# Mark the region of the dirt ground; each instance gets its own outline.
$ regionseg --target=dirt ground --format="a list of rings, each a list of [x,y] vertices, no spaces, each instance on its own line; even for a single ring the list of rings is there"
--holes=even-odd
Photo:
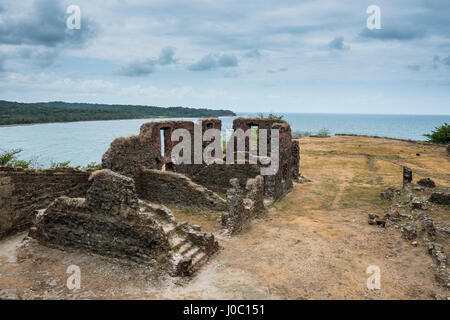
[[[414,182],[423,177],[431,177],[438,186],[450,187],[450,161],[442,147],[379,138],[341,137],[325,138],[301,138],[301,173],[313,182],[296,185],[290,193],[269,208],[265,218],[254,221],[250,228],[240,235],[230,238],[221,235],[219,217],[214,213],[202,211],[173,209],[178,220],[201,225],[203,230],[215,232],[223,248],[191,279],[169,278],[153,267],[121,262],[116,260],[66,249],[65,251],[43,247],[32,241],[20,244],[26,233],[20,234],[0,242],[0,288],[22,299],[274,299],[447,299],[450,295],[448,290],[438,285],[434,276],[433,261],[424,246],[414,247],[403,238],[399,230],[368,225],[367,214],[372,212],[381,216],[385,214],[390,203],[380,199],[380,192],[391,186],[398,187],[402,182],[402,164],[414,169]],[[73,263],[81,269],[81,288],[73,291],[66,288],[67,267]],[[367,267],[377,265],[381,272],[381,289],[367,290]],[[438,223],[449,226],[450,222],[450,207],[440,207],[426,212]]]

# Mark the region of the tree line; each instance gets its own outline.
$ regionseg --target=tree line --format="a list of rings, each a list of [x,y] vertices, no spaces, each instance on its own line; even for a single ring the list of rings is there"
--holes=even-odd
[[[27,124],[37,123],[60,122],[78,121],[101,120],[140,119],[145,118],[196,117],[206,117],[235,116],[235,113],[229,110],[213,110],[204,108],[172,107],[143,106],[139,105],[119,105],[97,104],[56,102],[38,103],[23,103],[6,101],[0,100],[0,125]]]

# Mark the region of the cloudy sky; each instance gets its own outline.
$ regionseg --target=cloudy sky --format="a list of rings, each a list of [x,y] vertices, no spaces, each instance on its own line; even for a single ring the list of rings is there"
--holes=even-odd
[[[450,114],[450,0],[333,0],[276,0],[270,1],[220,0],[110,0],[106,1],[78,0],[1,0],[0,5],[0,99],[27,102],[63,100],[81,102],[227,108],[239,112],[293,112]],[[381,10],[381,30],[369,30],[366,25],[368,5],[378,5]],[[78,5],[81,9],[81,29],[69,30],[66,26],[68,5]]]

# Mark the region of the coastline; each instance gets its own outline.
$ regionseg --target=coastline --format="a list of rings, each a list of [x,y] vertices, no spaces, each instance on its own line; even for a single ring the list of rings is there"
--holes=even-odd
[[[89,122],[102,121],[100,122],[109,121],[134,120],[140,120],[147,119],[151,120],[160,119],[175,119],[179,118],[188,119],[197,119],[200,117],[187,117],[179,116],[181,117],[161,116],[157,116],[159,117],[155,117],[149,118],[150,117],[136,118],[112,119],[108,119],[104,120],[100,119],[86,120],[62,121],[44,122],[29,123],[19,124],[13,124],[1,125],[0,123],[0,128],[3,127],[8,127],[29,126],[47,124],[71,123],[84,122]],[[233,116],[220,116],[216,118],[229,117],[235,117]],[[212,117],[215,118],[217,117]]]

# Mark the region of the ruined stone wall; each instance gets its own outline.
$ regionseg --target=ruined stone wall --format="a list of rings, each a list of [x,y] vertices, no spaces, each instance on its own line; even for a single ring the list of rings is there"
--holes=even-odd
[[[136,192],[135,181],[131,178],[106,169],[93,172],[89,179],[91,185],[85,198],[77,198],[59,197],[37,215],[35,220],[35,224],[30,230],[29,235],[44,245],[59,248],[67,246],[111,257],[131,260],[157,267],[176,276],[184,276],[193,274],[219,249],[219,245],[213,234],[201,232],[199,228],[195,228],[186,223],[178,223],[175,219],[173,214],[168,208],[139,199]]]
[[[137,187],[137,191],[139,198],[153,202],[163,204],[171,204],[189,207],[193,207],[221,211],[226,210],[226,204],[224,199],[220,198],[217,194],[194,182],[186,176],[175,172],[144,169],[136,180]]]
[[[160,170],[163,168],[169,170],[175,170],[174,164],[172,163],[171,154],[173,147],[180,141],[176,142],[171,139],[173,131],[177,129],[184,129],[189,131],[191,135],[191,146],[194,151],[194,123],[190,121],[158,121],[145,123],[141,126],[139,135],[135,136],[117,138],[112,142],[110,147],[102,157],[102,167],[135,178],[139,175],[141,169],[156,169]],[[202,121],[202,134],[208,129],[213,128],[221,130],[221,120],[214,118],[200,119],[196,121]],[[162,150],[161,138],[162,131],[164,136],[164,150]],[[193,156],[190,161],[193,163]],[[180,171],[185,171],[181,167]]]
[[[299,177],[300,157],[300,148],[299,141],[295,140],[292,141],[291,158],[290,163],[291,173],[291,177],[294,181],[298,181]]]
[[[62,168],[42,170],[38,169],[27,169],[0,167],[0,238],[4,237],[10,234],[27,229],[31,224],[37,210],[45,208],[56,198],[64,195],[72,197],[78,197],[85,196],[90,184],[88,180],[91,170],[84,171],[71,168]]]
[[[239,233],[249,226],[252,220],[260,216],[264,213],[264,180],[262,176],[257,176],[256,178],[247,180],[245,188],[241,188],[239,181],[236,179],[231,179],[230,182],[231,188],[228,189],[227,194],[227,205],[228,211],[223,213],[221,218],[222,220],[222,226],[231,234],[235,234]]]
[[[267,129],[267,149],[269,154],[270,152],[271,138],[270,129],[279,129],[279,167],[276,174],[264,176],[265,195],[274,199],[277,199],[292,187],[292,180],[294,176],[298,178],[299,152],[298,142],[292,140],[291,130],[289,124],[283,120],[273,119],[245,118],[238,118],[233,121],[233,130],[241,129],[246,131],[256,126],[260,129]],[[247,152],[249,149],[249,142],[247,138],[246,147]]]
[[[133,178],[137,181],[144,181],[147,177],[139,178],[140,173],[146,169],[154,169],[166,171],[173,171],[187,176],[197,183],[215,192],[225,194],[230,187],[229,180],[237,177],[241,187],[245,187],[246,181],[260,174],[261,164],[247,164],[242,165],[194,164],[192,153],[191,164],[176,165],[172,162],[171,153],[177,142],[171,140],[171,135],[175,129],[187,129],[191,134],[191,148],[194,153],[194,135],[195,127],[193,122],[185,121],[165,121],[163,122],[151,122],[141,125],[140,135],[127,138],[117,138],[102,158],[103,168],[107,168]],[[277,173],[272,176],[264,176],[265,196],[277,199],[292,187],[292,181],[298,179],[299,173],[299,142],[292,140],[290,127],[284,120],[251,118],[236,118],[233,123],[233,129],[242,129],[247,132],[253,125],[268,130],[268,149],[270,153],[271,138],[270,129],[279,129],[279,167]],[[221,120],[214,118],[209,119],[199,119],[202,125],[201,130],[202,134],[207,130],[212,128],[221,130]],[[164,151],[161,150],[161,130],[163,130],[164,138]],[[163,199],[160,195],[160,200],[171,200],[166,203],[174,203],[174,199]],[[245,152],[248,153],[249,143],[248,138]],[[211,142],[202,142],[203,148]],[[181,186],[175,190],[180,190]]]
[[[230,179],[237,178],[242,188],[244,188],[247,179],[254,178],[261,173],[259,165],[247,164],[240,165],[236,164],[230,165],[223,164],[199,165],[193,165],[177,166],[176,171],[187,175],[195,182],[215,192],[225,195],[230,186]]]
[[[37,215],[35,225],[30,231],[30,235],[42,244],[49,246],[69,246],[108,256],[130,259],[139,262],[145,262],[155,258],[160,258],[162,263],[168,263],[170,246],[163,229],[155,221],[151,214],[141,211],[138,199],[135,192],[135,184],[133,179],[113,172],[109,170],[102,170],[93,173],[90,179],[92,184],[87,193],[86,198],[75,198],[61,197],[52,202],[47,208]]]
[[[279,165],[278,172],[273,176],[264,176],[265,195],[277,199],[288,190],[292,187],[292,180],[296,181],[299,176],[300,154],[299,141],[292,140],[290,127],[285,121],[274,119],[244,118],[236,118],[233,123],[233,130],[240,129],[246,131],[255,125],[259,128],[268,130],[268,150],[270,153],[271,136],[270,129],[278,129],[280,141]],[[176,166],[176,171],[185,174],[190,177],[193,181],[221,194],[225,194],[230,187],[230,179],[237,178],[241,187],[245,188],[246,180],[254,178],[261,173],[261,164],[246,164],[242,165],[220,165],[216,164],[208,165],[186,165]],[[246,160],[248,163],[249,139],[247,139],[245,148],[246,156]],[[235,142],[235,155],[237,151],[237,146]],[[204,127],[203,130],[208,129]]]

